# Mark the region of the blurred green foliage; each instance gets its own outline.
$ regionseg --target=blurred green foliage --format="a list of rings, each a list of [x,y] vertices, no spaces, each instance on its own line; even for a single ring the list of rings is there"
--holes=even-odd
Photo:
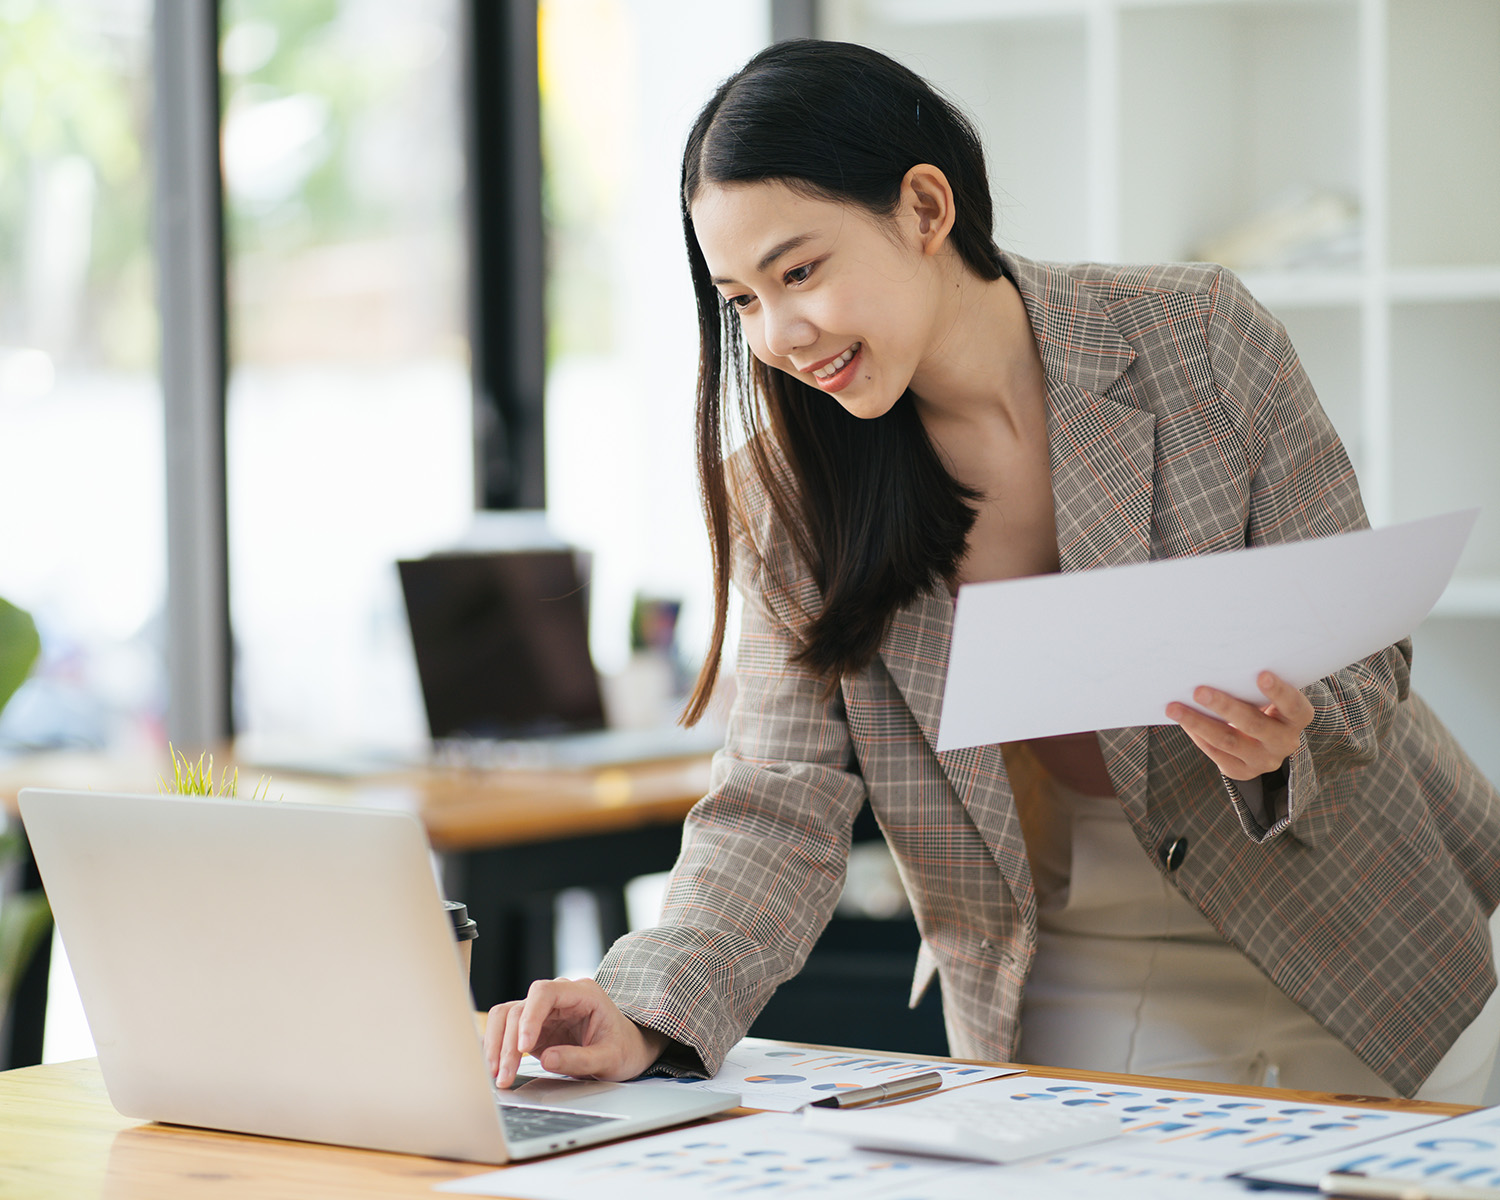
[[[38,890],[6,895],[0,899],[0,1014],[7,1008],[20,974],[51,926],[51,915],[45,896]],[[33,619],[27,613],[0,598],[0,711],[24,681],[39,655],[40,643]],[[0,834],[0,869],[9,864],[22,848],[20,834],[7,831]]]
[[[377,39],[358,47],[339,0],[224,0],[220,12],[225,39],[246,26],[256,26],[272,50],[260,63],[243,73],[227,69],[222,74],[223,104],[227,114],[238,104],[254,105],[294,96],[315,96],[327,106],[328,121],[320,142],[320,161],[282,203],[265,209],[236,203],[231,195],[226,214],[231,243],[236,251],[293,251],[308,246],[348,240],[382,231],[388,219],[378,196],[358,186],[358,172],[350,169],[360,115],[388,96],[404,68],[394,45]]]
[[[24,266],[27,240],[36,236],[37,179],[52,163],[79,157],[91,166],[95,184],[83,333],[73,351],[92,364],[133,369],[152,369],[157,351],[152,232],[150,3],[133,8],[81,0],[65,4],[36,0],[0,0],[0,346],[24,336]],[[382,232],[391,220],[381,195],[359,186],[359,171],[351,169],[361,117],[388,99],[409,63],[409,49],[396,37],[380,37],[377,22],[356,23],[361,7],[334,0],[225,0],[220,11],[225,38],[242,25],[257,26],[272,50],[249,71],[221,74],[224,112],[290,97],[315,97],[328,116],[316,146],[317,161],[280,203],[248,206],[226,196],[226,230],[232,252],[292,253],[310,246],[353,240]]]
[[[40,640],[33,620],[28,613],[0,598],[0,711],[29,674],[40,652]]]
[[[145,37],[97,22],[87,6],[13,1],[0,5],[0,279],[19,279],[37,170],[55,161],[78,155],[93,168],[97,190],[91,232],[89,288],[96,335],[79,348],[86,357],[132,368],[151,364],[156,349],[152,320],[149,223],[150,177],[144,166],[144,133],[149,121],[149,95],[144,74]],[[0,319],[9,296],[10,288],[0,288]]]

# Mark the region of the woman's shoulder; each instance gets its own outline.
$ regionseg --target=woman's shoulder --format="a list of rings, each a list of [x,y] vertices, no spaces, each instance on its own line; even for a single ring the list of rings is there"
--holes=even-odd
[[[724,480],[730,508],[732,539],[759,560],[775,577],[784,579],[806,573],[796,546],[796,539],[786,521],[796,519],[796,485],[793,471],[776,439],[767,431],[760,431],[731,453],[724,462]]]
[[[804,629],[822,609],[822,598],[813,573],[787,520],[796,520],[794,478],[783,454],[769,434],[764,431],[729,455],[723,466],[730,509],[731,573],[741,592],[775,614],[776,619],[795,632]]]
[[[775,512],[773,489],[786,492],[794,486],[794,476],[781,448],[769,432],[762,429],[728,455],[724,462],[724,480],[734,514],[747,530],[758,529],[774,518]]]
[[[1120,262],[1027,260],[1010,254],[1008,260],[1024,290],[1029,281],[1034,292],[1059,294],[1059,285],[1086,290],[1105,308],[1142,298],[1179,296],[1200,298],[1203,303],[1216,303],[1222,298],[1249,299],[1250,294],[1243,282],[1230,268],[1215,262]]]
[[[1202,262],[1105,262],[1082,261],[1038,264],[1067,274],[1087,286],[1110,292],[1125,294],[1156,294],[1180,292],[1203,294],[1210,292],[1226,269],[1221,264]]]
[[[1101,262],[1043,262],[1008,256],[1019,287],[1043,312],[1043,322],[1061,320],[1070,327],[1088,312],[1126,340],[1138,354],[1153,347],[1180,353],[1180,337],[1196,326],[1212,350],[1234,357],[1245,341],[1273,349],[1278,360],[1287,358],[1285,327],[1254,295],[1233,270],[1214,262],[1107,263]]]

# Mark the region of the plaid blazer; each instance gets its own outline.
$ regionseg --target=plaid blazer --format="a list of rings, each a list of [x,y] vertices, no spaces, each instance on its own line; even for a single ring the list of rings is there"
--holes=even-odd
[[[840,895],[853,816],[867,798],[895,856],[922,936],[913,1000],[937,970],[952,1053],[1006,1061],[1016,1050],[1020,999],[1036,944],[1036,905],[1023,835],[999,746],[935,752],[952,617],[951,597],[937,589],[895,613],[876,659],[826,697],[821,682],[788,660],[820,595],[753,480],[743,482],[734,575],[746,602],[737,662],[738,693],[710,792],[690,814],[659,926],[617,941],[596,976],[626,1014],[692,1050],[712,1073],[779,984],[799,970]],[[1286,806],[1269,827],[1175,724],[1102,730],[1098,738],[1114,786],[1143,851],[1160,870],[1163,846],[1185,837],[1187,857],[1168,878],[1251,962],[1402,1094],[1413,1094],[1496,986],[1486,918],[1500,900],[1500,798],[1408,684],[1410,642],[1399,643],[1307,687],[1316,714],[1291,762]],[[1330,535],[1367,525],[1352,467],[1281,326],[1228,271],[1212,266],[1047,265],[1008,256],[1045,364],[1057,537],[1064,572]],[[1287,602],[1266,579],[1267,604]]]

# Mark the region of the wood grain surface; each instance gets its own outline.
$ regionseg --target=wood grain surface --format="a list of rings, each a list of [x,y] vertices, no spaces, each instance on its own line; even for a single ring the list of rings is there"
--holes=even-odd
[[[273,1197],[277,1200],[337,1200],[431,1197],[433,1183],[496,1169],[487,1166],[146,1123],[118,1115],[110,1104],[95,1059],[0,1072],[0,1196],[42,1200],[76,1200],[81,1197],[103,1197],[107,1200],[232,1200]],[[1126,1075],[1037,1068],[1043,1074],[1135,1086],[1259,1096],[1283,1101],[1360,1104],[1446,1115],[1468,1111],[1467,1106],[1201,1083]]]

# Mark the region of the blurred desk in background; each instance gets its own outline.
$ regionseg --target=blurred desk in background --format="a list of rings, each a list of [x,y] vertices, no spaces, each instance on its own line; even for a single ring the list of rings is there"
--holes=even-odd
[[[270,796],[292,802],[359,805],[410,811],[423,822],[434,850],[440,854],[448,897],[465,902],[481,933],[473,945],[471,980],[476,1004],[481,1008],[522,995],[533,979],[555,976],[555,899],[562,890],[586,887],[596,899],[603,946],[628,930],[623,888],[634,877],[670,868],[678,855],[683,817],[708,788],[711,757],[702,756],[599,768],[477,770],[455,767],[408,768],[344,779],[265,771],[253,766],[240,766],[239,791],[247,797],[263,774],[271,775]],[[172,774],[167,757],[135,759],[80,752],[55,752],[0,760],[0,803],[11,818],[18,816],[17,794],[25,786],[155,794],[159,778]],[[22,978],[12,1012],[7,1045],[0,1045],[0,1068],[41,1062],[50,945],[44,945]],[[26,859],[18,887],[37,886],[35,866]],[[214,774],[237,765],[231,755],[216,755]]]

